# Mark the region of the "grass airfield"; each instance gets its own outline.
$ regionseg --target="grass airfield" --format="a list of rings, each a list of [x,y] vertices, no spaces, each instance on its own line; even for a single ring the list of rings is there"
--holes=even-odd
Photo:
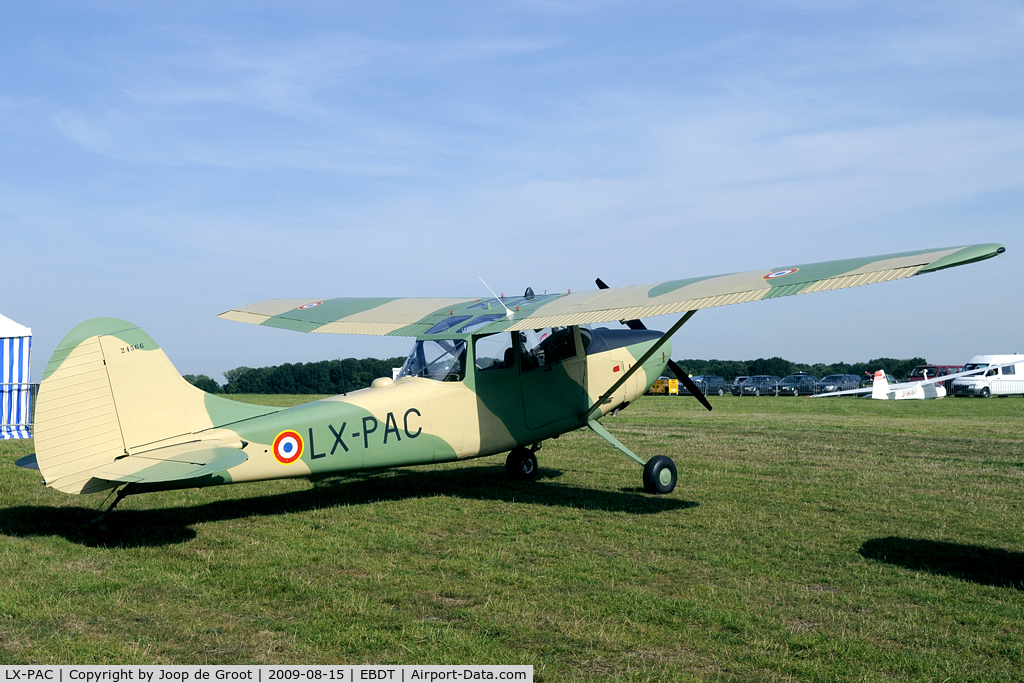
[[[103,496],[72,497],[40,486],[38,473],[13,467],[13,460],[34,450],[30,442],[0,442],[0,663],[276,663],[533,664],[536,680],[717,681],[1024,681],[1024,398],[889,402],[849,399],[725,398],[709,414],[689,397],[646,397],[603,424],[642,457],[663,453],[675,459],[681,478],[673,495],[657,497],[642,493],[640,468],[586,429],[543,444],[537,482],[508,483],[501,457],[316,480],[287,480],[128,497],[109,520],[109,534],[89,527]],[[242,399],[282,405],[315,397],[249,397]]]

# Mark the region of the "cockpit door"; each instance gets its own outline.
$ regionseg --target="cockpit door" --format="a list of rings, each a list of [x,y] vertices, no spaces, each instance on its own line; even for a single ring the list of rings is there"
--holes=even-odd
[[[549,328],[538,331],[529,330],[521,332],[518,346],[520,374],[525,421],[528,428],[534,430],[577,415],[584,410],[586,361],[578,326],[557,328]]]

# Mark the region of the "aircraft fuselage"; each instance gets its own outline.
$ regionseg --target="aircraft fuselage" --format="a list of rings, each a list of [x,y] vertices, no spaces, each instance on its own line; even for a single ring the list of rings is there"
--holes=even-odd
[[[566,337],[561,357],[538,358],[520,339],[520,333],[499,333],[510,338],[506,358],[487,367],[479,352],[481,338],[470,335],[432,335],[418,338],[411,359],[426,342],[438,349],[465,347],[462,359],[452,358],[451,367],[436,364],[429,376],[412,376],[408,360],[402,377],[377,379],[372,387],[221,426],[209,431],[224,442],[226,429],[245,444],[246,461],[223,472],[202,478],[170,482],[129,484],[129,493],[290,477],[307,477],[354,470],[447,462],[508,452],[518,446],[529,446],[584,426],[583,414],[661,337],[661,332],[625,330],[582,330],[574,325],[555,332]],[[598,417],[639,397],[664,371],[671,349],[668,341],[590,417]]]

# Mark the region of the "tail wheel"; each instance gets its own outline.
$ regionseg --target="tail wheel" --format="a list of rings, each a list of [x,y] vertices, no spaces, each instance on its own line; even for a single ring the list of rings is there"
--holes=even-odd
[[[673,461],[665,456],[659,455],[651,458],[644,467],[643,480],[645,492],[656,494],[667,494],[674,490],[677,480],[677,471]]]
[[[507,475],[511,480],[518,481],[529,481],[536,478],[538,468],[537,461],[535,454],[527,448],[522,447],[518,447],[509,452],[507,457],[505,466]]]

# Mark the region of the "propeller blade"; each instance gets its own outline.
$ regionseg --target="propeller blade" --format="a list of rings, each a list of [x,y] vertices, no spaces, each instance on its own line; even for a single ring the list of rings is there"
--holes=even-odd
[[[675,373],[677,377],[690,392],[695,397],[711,412],[712,406],[697,386],[689,377],[687,373],[680,368],[673,360],[669,359],[668,366]],[[639,320],[622,321],[630,328],[634,330],[647,329],[645,325]],[[599,289],[609,289],[609,287],[601,278],[597,278],[595,281]]]
[[[643,330],[649,329],[639,320],[630,320],[626,321],[622,321],[631,329],[636,330],[645,329]],[[602,290],[611,288],[600,278],[595,279],[597,287]]]
[[[712,406],[694,382],[689,377],[687,373],[680,367],[673,360],[669,359],[667,364],[679,380],[690,392],[696,398],[711,412]]]

